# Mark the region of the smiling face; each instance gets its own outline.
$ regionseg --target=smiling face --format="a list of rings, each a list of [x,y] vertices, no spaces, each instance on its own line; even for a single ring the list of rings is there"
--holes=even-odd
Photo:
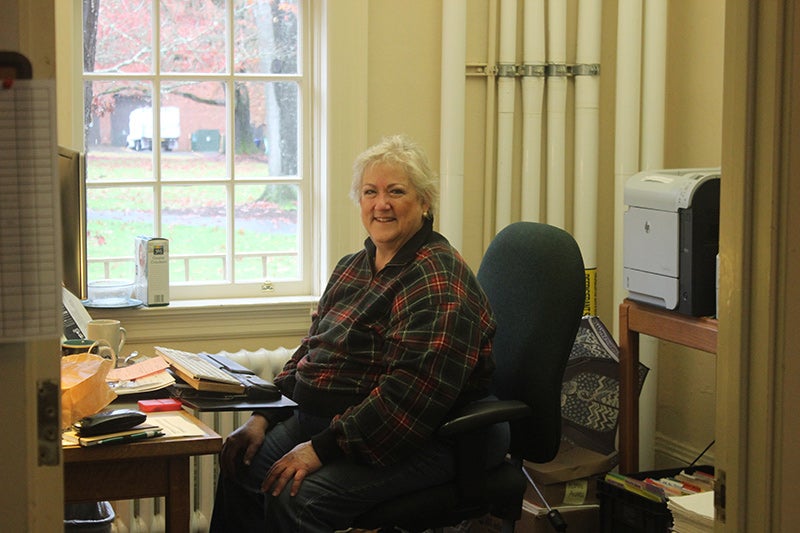
[[[377,164],[367,168],[363,174],[359,199],[362,222],[377,249],[376,263],[381,268],[423,225],[423,213],[429,208],[422,199],[401,169],[391,165]]]

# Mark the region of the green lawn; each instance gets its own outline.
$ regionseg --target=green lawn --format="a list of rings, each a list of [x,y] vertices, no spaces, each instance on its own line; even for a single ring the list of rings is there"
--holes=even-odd
[[[133,278],[133,238],[138,235],[153,235],[152,217],[154,190],[151,178],[151,153],[122,150],[91,152],[87,158],[88,216],[87,250],[89,259],[125,259],[110,262],[110,272],[106,275],[102,264],[90,263],[90,279],[109,277]],[[165,171],[172,179],[160,187],[162,202],[162,236],[170,240],[170,270],[171,280],[212,281],[223,281],[225,277],[223,262],[220,258],[194,258],[187,264],[177,256],[224,254],[229,246],[226,227],[227,187],[219,184],[184,184],[181,179],[199,176],[218,178],[225,173],[225,161],[222,155],[169,153],[162,159]],[[292,230],[296,225],[297,186],[281,184],[262,184],[237,186],[235,202],[235,230],[232,236],[236,253],[281,252],[295,253],[298,245],[297,232]],[[272,279],[297,277],[297,258],[291,255],[271,259],[267,276]],[[235,270],[237,280],[263,278],[261,261],[253,258],[236,259]],[[236,166],[241,175],[255,176],[267,168],[262,160],[248,158]]]

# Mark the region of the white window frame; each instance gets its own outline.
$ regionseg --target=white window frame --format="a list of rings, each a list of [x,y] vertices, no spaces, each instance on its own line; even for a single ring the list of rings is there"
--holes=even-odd
[[[301,186],[300,208],[298,214],[301,224],[299,255],[299,280],[277,280],[267,279],[249,283],[171,281],[170,301],[268,297],[266,298],[294,297],[318,293],[318,264],[313,258],[319,255],[319,243],[315,243],[314,236],[320,234],[320,210],[316,204],[320,197],[312,192],[320,183],[313,164],[312,128],[314,123],[317,105],[314,95],[319,93],[315,89],[316,62],[314,55],[319,48],[315,42],[315,2],[300,0],[300,54],[297,74],[290,79],[298,84],[301,99],[299,103],[301,116],[299,150]],[[161,84],[186,77],[186,75],[163,74],[157,71],[143,75],[133,74],[112,75],[90,74],[85,78],[80,70],[79,81],[90,80],[139,79],[154,83],[153,104],[158,109],[161,96],[157,89]],[[221,74],[205,75],[191,75],[191,79],[225,81],[231,86],[235,81],[254,79],[256,77],[237,75],[231,72]],[[228,102],[227,131],[233,131],[233,102]],[[155,1],[153,32],[157,40],[160,27],[157,23],[159,4]],[[154,166],[158,169],[161,153],[158,146],[154,146]],[[105,187],[109,185],[89,183],[86,188]],[[164,182],[159,181],[152,185],[157,193]],[[228,7],[228,16],[232,17],[233,7],[231,2]],[[82,1],[76,0],[75,3],[80,14]],[[233,51],[229,46],[227,52],[230,63]],[[75,102],[78,109],[82,109],[83,100]],[[226,153],[232,154],[232,146],[227,146]],[[224,181],[225,187],[233,187],[232,183]],[[171,243],[171,251],[176,250],[176,243]],[[226,143],[231,144],[230,136],[226,136]],[[83,137],[76,137],[78,146]],[[271,79],[271,75],[265,75],[264,79]],[[156,222],[161,218],[156,213]]]
[[[312,35],[314,108],[307,116],[311,118],[310,145],[312,182],[311,208],[315,210],[312,240],[313,287],[309,295],[293,297],[234,298],[185,301],[173,299],[167,307],[114,310],[114,316],[125,322],[131,342],[170,338],[204,340],[224,335],[229,337],[289,335],[301,335],[307,332],[310,311],[337,260],[344,255],[360,248],[365,235],[357,210],[348,198],[353,158],[368,145],[367,97],[368,31],[368,0],[312,0],[311,5]],[[57,26],[58,144],[78,150],[83,139],[82,92],[82,39],[81,0],[55,3]]]

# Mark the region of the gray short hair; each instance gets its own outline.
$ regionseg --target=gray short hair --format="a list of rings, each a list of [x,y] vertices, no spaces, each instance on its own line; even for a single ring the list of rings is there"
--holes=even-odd
[[[401,169],[409,180],[411,185],[425,202],[429,205],[428,216],[432,217],[437,206],[439,194],[438,185],[438,177],[431,168],[427,156],[420,146],[405,135],[392,135],[384,138],[378,143],[368,148],[355,159],[353,166],[353,175],[350,193],[351,199],[358,205],[363,175],[368,169],[378,164],[385,164]]]

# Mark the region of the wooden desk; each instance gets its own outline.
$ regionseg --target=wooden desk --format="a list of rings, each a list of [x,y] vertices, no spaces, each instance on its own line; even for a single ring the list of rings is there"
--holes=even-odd
[[[102,445],[91,447],[67,446],[63,447],[64,467],[64,491],[66,503],[108,500],[120,500],[161,496],[166,496],[166,527],[169,532],[189,532],[191,512],[190,497],[190,456],[218,453],[221,448],[222,438],[205,424],[185,411],[178,412],[204,431],[204,435],[170,439],[156,438],[133,443],[116,445]]]
[[[703,317],[693,317],[625,299],[619,306],[620,407],[619,414],[619,469],[621,473],[631,473],[639,471],[639,404],[638,391],[639,335],[643,334],[711,353],[716,353],[718,323],[716,319]]]

